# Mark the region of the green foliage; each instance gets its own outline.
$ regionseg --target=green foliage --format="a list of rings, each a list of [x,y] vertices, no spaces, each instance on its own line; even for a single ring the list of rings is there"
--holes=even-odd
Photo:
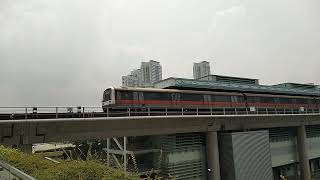
[[[38,171],[34,175],[35,178],[42,179],[52,180],[61,179],[66,179],[64,180],[75,179],[82,180],[89,179],[96,180],[94,179],[116,180],[122,179],[125,180],[130,180],[139,179],[136,177],[132,177],[134,176],[127,175],[121,171],[110,168],[107,167],[99,162],[90,160],[91,161],[73,161],[65,162],[58,164],[53,168],[49,168],[44,170],[45,171]]]
[[[12,165],[28,174],[30,174],[36,170],[39,169],[45,169],[50,167],[53,165],[52,162],[46,160],[39,156],[25,154],[20,151],[16,149],[6,148],[4,146],[0,146],[0,159],[5,161]]]
[[[57,164],[47,160],[40,156],[36,155],[31,155],[23,153],[16,149],[7,148],[3,146],[0,146],[0,159],[12,165],[37,179],[42,180],[101,180],[139,180],[138,176],[127,174],[119,170],[114,169],[106,166],[100,162],[95,160],[82,161],[82,160],[73,161],[59,160],[60,164]]]

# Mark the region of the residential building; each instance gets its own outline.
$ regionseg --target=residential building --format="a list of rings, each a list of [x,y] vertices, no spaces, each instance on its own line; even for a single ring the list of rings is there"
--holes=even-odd
[[[159,62],[152,60],[148,61],[150,62],[142,62],[141,65],[140,69],[136,69],[132,71],[131,71],[130,75],[124,76],[122,78],[122,86],[129,87],[152,87],[153,83],[157,82],[161,80],[162,80],[162,68]]]
[[[203,77],[211,75],[210,74],[210,66],[209,62],[205,61],[201,61],[203,62],[195,63],[194,62],[193,71],[193,75],[194,79],[198,79]]]
[[[141,87],[142,85],[142,76],[141,69],[136,69],[132,71],[131,70],[131,75],[133,76],[135,80],[134,79],[135,83],[134,81],[134,87]]]
[[[142,83],[145,85],[152,84],[161,80],[162,80],[162,68],[159,62],[152,60],[148,61],[150,62],[143,62],[141,63],[141,67]]]
[[[127,87],[135,87],[136,83],[136,79],[135,77],[131,75],[126,75],[128,76],[122,76],[122,86]]]

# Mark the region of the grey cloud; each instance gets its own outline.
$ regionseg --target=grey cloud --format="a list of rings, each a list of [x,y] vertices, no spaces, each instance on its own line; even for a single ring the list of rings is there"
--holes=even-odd
[[[234,0],[230,1],[218,0],[205,0],[201,1],[193,0],[164,0],[160,1],[150,0],[112,0],[102,1],[74,0],[67,1],[33,0],[2,0],[0,4],[0,106],[17,105],[100,105],[101,94],[106,87],[120,85],[121,76],[138,67],[141,61],[152,59],[160,61],[163,67],[164,77],[175,76],[192,78],[192,65],[194,61],[207,60],[211,62],[213,73],[247,77],[260,78],[262,83],[272,84],[287,81],[306,83],[313,82],[320,84],[318,74],[320,51],[318,44],[320,39],[319,2],[314,0],[304,2],[297,0],[272,1]]]

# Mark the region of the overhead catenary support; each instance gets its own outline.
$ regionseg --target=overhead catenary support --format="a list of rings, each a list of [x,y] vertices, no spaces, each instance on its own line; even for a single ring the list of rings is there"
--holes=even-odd
[[[304,180],[311,180],[311,175],[309,162],[307,146],[306,145],[306,130],[304,125],[300,125],[302,126],[297,127],[297,143],[300,166],[301,174],[301,179]]]
[[[209,131],[211,132],[207,132],[207,143],[206,141],[207,159],[208,176],[208,180],[220,180],[220,169],[219,156],[218,137],[217,132]]]

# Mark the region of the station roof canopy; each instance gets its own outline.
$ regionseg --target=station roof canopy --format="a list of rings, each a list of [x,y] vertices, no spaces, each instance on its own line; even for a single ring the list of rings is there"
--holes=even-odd
[[[196,80],[203,80],[219,82],[225,83],[229,83],[246,84],[259,85],[259,80],[257,79],[248,78],[238,77],[227,76],[219,75],[207,75],[209,76],[202,77]]]
[[[311,84],[312,83],[308,84],[304,84],[292,83],[281,83],[283,84],[272,85],[275,87],[282,87],[287,88],[302,89],[306,89],[315,90],[317,89],[317,85]]]
[[[210,90],[222,91],[245,92],[257,93],[272,94],[280,94],[297,95],[316,96],[320,96],[320,89],[298,88],[275,86],[261,85],[247,84],[233,83],[219,82],[207,80],[200,80],[180,78],[174,78],[173,77],[160,81],[154,84],[154,88],[178,89],[187,89]]]

